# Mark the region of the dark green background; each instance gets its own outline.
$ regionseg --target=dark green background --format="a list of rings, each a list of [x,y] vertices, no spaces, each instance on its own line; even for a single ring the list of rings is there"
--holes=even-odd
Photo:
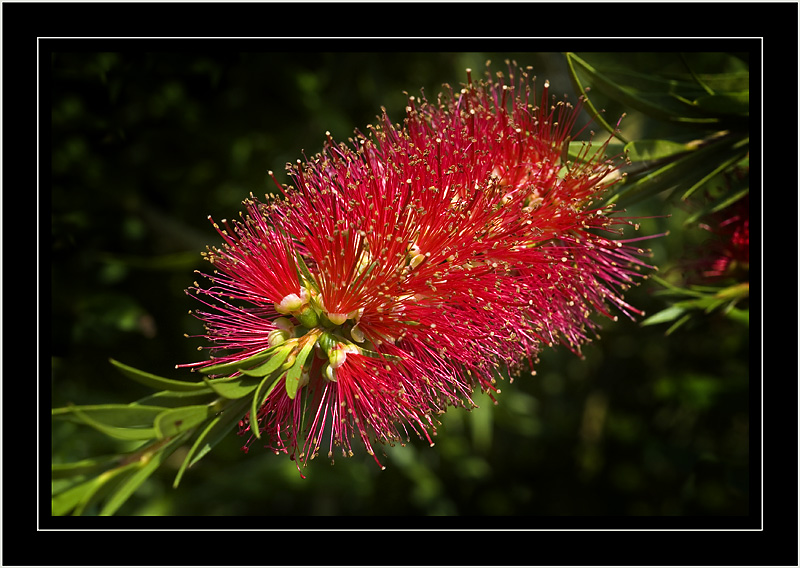
[[[275,190],[266,172],[273,169],[282,182],[285,163],[320,151],[326,129],[341,141],[374,120],[383,105],[399,123],[408,93],[418,95],[421,86],[432,99],[443,82],[458,86],[469,66],[477,76],[491,58],[493,71],[503,70],[506,57],[532,67],[540,82],[549,78],[553,93],[573,95],[561,54],[412,53],[55,53],[51,54],[52,137],[52,405],[133,401],[149,392],[124,378],[108,364],[109,357],[165,377],[190,378],[174,364],[198,360],[200,340],[183,337],[201,332],[201,326],[188,312],[198,306],[183,291],[206,268],[198,253],[218,240],[206,217],[235,218],[245,197]],[[119,512],[132,515],[745,515],[749,514],[749,330],[717,315],[698,321],[665,338],[665,326],[644,327],[625,319],[603,322],[602,339],[585,348],[585,361],[560,348],[543,352],[536,374],[503,386],[497,407],[478,395],[479,411],[451,410],[443,416],[435,448],[415,440],[405,447],[387,448],[384,472],[364,452],[331,466],[324,457],[313,461],[301,480],[292,461],[254,446],[247,456],[239,449],[243,441],[233,434],[185,476],[178,491],[170,487],[181,460],[180,450]],[[665,269],[704,236],[680,226],[686,212],[654,200],[638,206],[631,214],[674,216],[642,222],[642,235],[671,229],[671,236],[651,242],[655,263]],[[59,422],[53,430],[53,457],[59,463],[126,448],[82,426]],[[656,287],[646,281],[626,297],[651,314],[665,307],[664,300],[651,294]],[[634,115],[622,125],[637,134],[648,130]]]

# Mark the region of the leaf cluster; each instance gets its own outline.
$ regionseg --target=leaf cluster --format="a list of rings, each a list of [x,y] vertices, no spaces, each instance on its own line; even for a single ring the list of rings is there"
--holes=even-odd
[[[70,405],[52,410],[53,420],[68,420],[89,426],[112,438],[140,443],[139,447],[128,453],[83,460],[72,463],[52,465],[52,479],[70,481],[52,496],[52,513],[57,516],[69,514],[80,515],[99,505],[99,515],[113,515],[147,478],[181,446],[191,443],[172,485],[177,488],[186,470],[202,459],[218,443],[235,428],[246,415],[255,416],[260,406],[283,378],[288,391],[296,388],[305,357],[301,355],[286,363],[296,349],[292,343],[268,349],[237,363],[206,366],[199,370],[204,376],[201,382],[178,381],[139,370],[112,359],[111,363],[127,377],[158,392],[128,404]],[[252,429],[253,436],[260,436],[257,427]],[[212,378],[223,373],[232,373],[226,377]]]
[[[682,225],[689,230],[709,215],[719,213],[749,195],[749,63],[738,54],[720,53],[655,53],[621,54],[609,53],[565,54],[574,89],[584,94],[586,108],[596,121],[616,139],[616,146],[626,158],[622,181],[607,198],[607,203],[620,207],[628,207],[653,198],[659,199],[662,207],[678,205],[691,211]],[[745,324],[749,321],[749,310],[741,307],[749,292],[748,282],[725,282],[719,285],[680,287],[663,279],[655,278],[663,286],[660,295],[674,300],[670,305],[644,321],[643,326],[673,322],[666,333],[670,334],[696,314],[708,314],[718,311]],[[630,115],[621,122],[632,121],[636,137],[630,139],[605,119],[602,109],[622,106]],[[747,175],[732,175],[742,171]]]

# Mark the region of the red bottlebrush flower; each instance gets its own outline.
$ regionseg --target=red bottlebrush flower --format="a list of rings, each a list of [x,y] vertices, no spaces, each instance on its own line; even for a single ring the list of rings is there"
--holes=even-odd
[[[454,405],[474,406],[470,398],[475,387],[491,393],[501,369],[513,373],[536,358],[542,346],[564,343],[577,352],[597,325],[589,318],[596,312],[611,316],[610,305],[629,315],[640,313],[622,300],[621,292],[635,281],[643,251],[620,239],[617,225],[630,224],[595,204],[614,180],[617,166],[587,144],[576,158],[566,159],[579,109],[564,102],[550,102],[547,85],[538,100],[525,73],[507,79],[468,82],[459,92],[444,92],[435,103],[410,97],[403,125],[393,125],[384,111],[379,123],[344,145],[329,139],[321,154],[290,167],[293,187],[280,187],[284,197],[265,205],[248,199],[246,216],[219,231],[226,243],[206,255],[216,269],[209,289],[191,288],[192,293],[218,310],[197,313],[207,326],[206,339],[228,352],[198,365],[238,362],[278,345],[286,362],[273,370],[278,381],[257,412],[242,423],[242,433],[259,434],[273,450],[287,452],[303,464],[323,450],[332,457],[335,445],[348,456],[357,437],[374,456],[374,443],[403,442],[412,432],[429,440],[435,432],[435,415]]]
[[[713,237],[703,248],[700,254],[701,258],[694,267],[702,279],[708,281],[718,280],[738,274],[748,273],[749,269],[749,196],[745,196],[730,206],[711,216],[707,222],[700,224],[700,228],[711,232]]]

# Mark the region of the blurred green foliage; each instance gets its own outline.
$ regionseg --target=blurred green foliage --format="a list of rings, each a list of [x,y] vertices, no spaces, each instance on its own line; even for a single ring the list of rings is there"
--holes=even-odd
[[[107,362],[110,357],[162,376],[188,379],[174,364],[199,360],[199,340],[184,338],[202,330],[188,311],[197,307],[183,291],[205,268],[198,253],[218,240],[206,216],[221,219],[238,215],[240,202],[249,195],[275,191],[268,169],[284,182],[283,164],[320,151],[326,130],[341,141],[373,121],[383,105],[399,123],[408,94],[436,95],[442,83],[460,84],[468,66],[479,75],[490,58],[493,72],[505,70],[504,58],[532,66],[540,81],[549,78],[553,92],[573,94],[563,53],[281,53],[212,54],[208,53],[52,53],[52,405],[128,402],[150,394],[146,388],[129,381]],[[367,455],[312,462],[302,480],[293,462],[255,446],[246,456],[235,434],[185,474],[178,490],[171,485],[187,448],[179,449],[118,512],[129,515],[743,515],[749,514],[749,328],[717,314],[694,320],[667,337],[660,326],[643,327],[626,319],[603,322],[602,338],[587,347],[584,361],[561,348],[544,352],[534,374],[503,385],[498,406],[479,394],[480,410],[451,409],[443,417],[434,448],[413,439],[407,446],[386,448],[385,472]],[[639,234],[671,233],[650,242],[656,266],[669,265],[706,237],[683,222],[690,213],[655,198],[632,206],[629,214],[645,217]],[[53,462],[63,463],[134,448],[71,422],[56,422],[53,429]],[[647,280],[628,294],[628,301],[652,314],[666,307]],[[635,139],[649,124],[633,115],[622,128]],[[615,122],[621,109],[609,109],[605,117]]]

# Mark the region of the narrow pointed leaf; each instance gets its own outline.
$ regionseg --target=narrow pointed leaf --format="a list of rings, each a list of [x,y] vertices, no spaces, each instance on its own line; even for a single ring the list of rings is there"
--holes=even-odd
[[[645,326],[650,325],[654,325],[672,321],[684,314],[686,310],[681,307],[673,305],[643,320],[640,325]]]
[[[587,97],[583,103],[593,120],[599,124],[608,132],[624,143],[628,143],[628,140],[623,137],[618,131],[605,120],[601,111],[597,109],[591,100]],[[578,74],[577,69],[579,64],[577,63],[578,57],[573,53],[567,53],[566,56],[571,81],[576,92],[583,94],[586,92],[588,86],[582,82]]]
[[[691,152],[639,178],[625,184],[610,198],[609,202],[621,205],[629,205],[665,191],[674,192],[688,187],[691,191],[716,173],[721,162],[736,163],[746,151],[747,139],[729,137],[709,144]]]
[[[97,473],[107,470],[118,464],[120,460],[119,456],[104,456],[96,458],[88,459],[70,463],[62,464],[52,464],[51,469],[51,475],[52,479],[61,479]]]
[[[260,352],[240,361],[236,361],[199,368],[199,372],[208,375],[222,375],[232,373],[244,368],[250,368],[272,357],[277,347],[272,347]]]
[[[161,391],[150,395],[136,401],[134,405],[151,406],[165,408],[174,408],[184,406],[211,403],[217,395],[212,389],[206,385],[203,389],[195,391]]]
[[[225,398],[233,400],[245,397],[254,391],[257,387],[260,381],[256,378],[243,376],[230,379],[226,378],[214,380],[204,379],[207,385],[211,388],[219,395]]]
[[[709,203],[700,210],[688,217],[684,222],[684,226],[688,226],[693,224],[699,219],[706,215],[718,212],[730,206],[739,200],[745,197],[749,194],[749,185],[732,193],[725,194]]]
[[[687,322],[691,318],[691,314],[687,313],[673,324],[666,330],[665,335],[669,336],[681,326]]]
[[[260,431],[257,421],[258,410],[259,408],[266,398],[272,391],[280,376],[266,376],[259,385],[254,394],[250,413],[251,421],[251,425],[253,425],[252,431],[256,438],[260,438]]]
[[[73,511],[83,502],[87,502],[98,489],[100,485],[96,479],[90,479],[67,489],[52,497],[51,502],[52,516],[61,516],[66,515]]]
[[[83,416],[88,416],[94,421],[110,426],[131,428],[152,426],[153,422],[158,414],[164,409],[154,406],[118,404],[103,404],[101,405],[72,405],[50,410],[54,419],[68,419],[80,421]]]
[[[300,254],[296,252],[296,257],[298,272],[302,280],[304,280],[310,285],[317,291],[319,290],[318,286],[315,279],[308,268]]]
[[[315,341],[307,341],[297,356],[294,364],[287,372],[285,382],[286,391],[289,398],[294,399],[299,387],[299,380],[303,370],[303,366],[309,354],[314,346]]]
[[[195,464],[203,457],[232,430],[243,416],[248,403],[244,398],[231,403],[227,406],[214,418],[208,424],[198,436],[184,459],[172,486],[177,488],[186,470]]]
[[[156,436],[156,430],[153,428],[124,428],[107,425],[94,420],[79,411],[74,412],[81,420],[85,424],[92,427],[106,435],[117,439],[126,440],[147,440]]]
[[[696,106],[708,112],[715,114],[745,116],[749,115],[749,90],[743,92],[714,94],[698,98],[695,102]]]
[[[719,121],[714,117],[706,116],[693,104],[693,100],[707,94],[701,87],[693,82],[683,81],[625,69],[619,66],[611,67],[607,59],[613,54],[590,54],[582,57],[569,52],[568,59],[576,75],[578,70],[586,76],[587,86],[598,90],[611,99],[627,107],[659,120],[686,123],[713,123]],[[588,59],[597,60],[596,66],[590,63]],[[661,57],[655,53],[653,57]]]
[[[158,414],[164,410],[162,408],[111,404],[113,405],[82,406],[76,406],[59,409],[53,409],[53,418],[72,418],[112,437],[125,440],[145,440],[155,437],[156,432],[152,424]]]
[[[179,381],[158,376],[131,367],[113,359],[109,359],[111,363],[123,372],[126,376],[139,383],[156,390],[186,391],[199,390],[206,387],[202,382],[189,382]]]
[[[111,488],[114,482],[131,471],[137,464],[129,464],[109,470],[98,476],[76,485],[54,496],[51,501],[52,511],[53,516],[61,516],[70,513],[77,516],[81,515],[86,509],[105,495]]]
[[[728,157],[711,169],[699,180],[686,190],[682,196],[684,200],[691,196],[695,191],[701,187],[708,181],[718,174],[727,170],[737,163],[749,152],[749,146],[745,145],[740,147],[738,152]]]
[[[294,343],[289,345],[281,346],[282,348],[275,353],[267,362],[260,366],[250,369],[242,369],[241,372],[246,375],[254,377],[264,377],[271,374],[279,368],[287,358],[295,347]]]
[[[631,162],[654,161],[671,157],[692,150],[685,144],[669,140],[638,140],[625,145],[625,149],[628,158]]]
[[[166,410],[159,414],[154,423],[158,439],[168,438],[194,427],[200,424],[216,412],[208,405],[195,405],[193,406],[180,407]]]
[[[101,516],[113,515],[151,474],[182,444],[187,440],[188,436],[185,432],[161,447],[160,447],[151,455],[144,457],[133,464],[138,467],[132,468],[131,473],[115,489],[100,511]]]

